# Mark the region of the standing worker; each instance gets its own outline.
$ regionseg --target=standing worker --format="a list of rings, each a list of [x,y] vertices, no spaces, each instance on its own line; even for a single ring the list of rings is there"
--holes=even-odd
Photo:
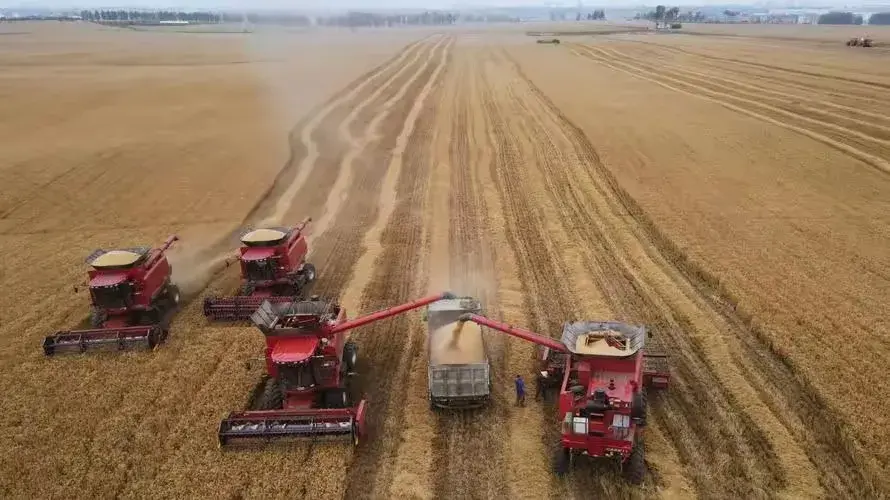
[[[520,375],[516,375],[515,380],[516,400],[516,404],[520,406],[525,406],[525,385],[524,381]]]

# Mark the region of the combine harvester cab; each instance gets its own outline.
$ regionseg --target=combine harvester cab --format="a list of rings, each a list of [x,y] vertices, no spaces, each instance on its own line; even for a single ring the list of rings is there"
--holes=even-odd
[[[306,261],[308,246],[304,231],[311,219],[307,218],[297,226],[254,229],[244,232],[240,239],[242,244],[237,257],[240,265],[241,277],[241,287],[238,295],[230,297],[206,297],[203,306],[204,315],[212,321],[247,321],[264,301],[285,303],[299,300],[305,290],[316,278],[316,271],[314,266]]]
[[[641,436],[646,423],[647,405],[645,389],[655,390],[668,388],[670,379],[665,354],[646,353],[645,342],[651,336],[645,327],[616,322],[585,321],[565,323],[560,341],[474,314],[465,314],[461,318],[538,344],[544,348],[539,383],[550,384],[554,379],[558,388],[559,423],[561,430],[560,446],[555,458],[555,472],[559,475],[566,474],[577,455],[609,459],[620,465],[628,481],[634,484],[642,483],[646,470]]]
[[[472,297],[459,297],[461,298],[440,300],[429,305],[427,310],[429,367],[428,371],[430,408],[461,409],[472,409],[484,406],[489,403],[491,392],[490,366],[486,355],[487,351],[482,329],[468,328],[458,320],[462,314],[470,313],[481,314],[482,310],[480,302]]]
[[[172,269],[164,253],[179,239],[175,235],[169,237],[161,247],[152,249],[143,247],[106,251],[97,249],[85,261],[93,267],[89,272],[89,289],[91,301],[90,329],[69,331],[59,331],[45,338],[42,345],[45,355],[49,356],[60,353],[73,352],[84,352],[91,349],[104,347],[120,350],[143,347],[152,349],[165,341],[169,328],[169,322],[179,305],[180,293],[178,287],[171,282]]]
[[[218,437],[220,446],[288,438],[295,439],[350,438],[355,446],[366,434],[365,420],[368,403],[353,392],[354,370],[357,360],[357,347],[345,334],[350,330],[424,306],[452,295],[446,292],[349,320],[344,309],[334,302],[314,298],[308,301],[278,302],[264,301],[250,319],[264,333],[266,342],[265,359],[268,378],[251,410],[232,412],[219,424]]]

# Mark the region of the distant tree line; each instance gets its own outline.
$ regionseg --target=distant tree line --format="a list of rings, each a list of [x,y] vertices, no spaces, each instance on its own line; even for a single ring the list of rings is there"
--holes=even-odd
[[[585,15],[583,19],[590,20],[605,20],[605,14],[604,10],[594,10],[594,11]],[[576,17],[576,21],[582,20],[582,14],[578,13]]]
[[[652,21],[656,23],[656,27],[665,26],[682,21],[680,13],[679,7],[674,7],[668,8],[663,5],[657,5],[655,10],[647,13],[637,14],[636,19],[644,19]],[[671,26],[675,28],[680,26]]]
[[[455,24],[458,20],[459,16],[455,14],[431,11],[427,11],[419,14],[403,15],[384,15],[360,12],[350,12],[345,15],[317,18],[317,24],[325,26],[354,27],[385,27],[399,25],[448,25]]]
[[[818,24],[833,25],[863,25],[863,17],[859,15],[855,15],[850,12],[830,12],[820,16],[818,19]]]
[[[870,25],[890,25],[890,12],[885,12],[883,13],[876,13],[871,16],[868,23]]]
[[[304,15],[284,13],[261,13],[205,12],[114,10],[83,10],[80,15],[84,20],[100,23],[127,24],[145,25],[166,22],[184,21],[190,24],[239,23],[245,21],[251,24],[260,24],[295,26],[311,26],[314,20]],[[459,15],[455,13],[432,11],[403,15],[388,15],[353,11],[342,15],[319,17],[315,19],[315,24],[322,26],[351,27],[384,27],[402,25],[452,25],[460,21],[465,23],[482,22],[518,22],[518,19],[505,15]]]

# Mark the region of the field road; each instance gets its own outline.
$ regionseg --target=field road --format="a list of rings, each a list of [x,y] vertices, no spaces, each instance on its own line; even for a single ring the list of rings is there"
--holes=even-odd
[[[101,171],[84,156],[29,179],[29,195],[4,192],[0,199],[0,252],[14,256],[0,267],[0,279],[26,290],[28,303],[0,299],[0,496],[8,498],[69,496],[72,490],[96,497],[193,497],[256,498],[876,498],[889,493],[890,438],[881,402],[890,397],[883,370],[890,352],[890,73],[871,67],[870,54],[846,57],[841,50],[801,41],[787,55],[775,54],[776,39],[644,35],[566,36],[558,47],[504,30],[498,33],[418,30],[381,51],[307,111],[289,133],[287,159],[270,168],[266,157],[263,183],[244,173],[228,187],[219,167],[214,191],[239,205],[224,213],[222,204],[201,193],[185,169],[156,190],[219,204],[221,216],[201,218],[198,203],[186,214],[171,208],[151,226],[151,201],[125,207],[125,194],[147,176],[144,169],[113,170],[107,157]],[[426,324],[414,312],[357,329],[360,388],[369,400],[370,437],[354,450],[345,443],[301,443],[238,451],[219,451],[217,424],[228,411],[245,407],[264,370],[260,332],[245,325],[207,325],[200,300],[208,294],[228,294],[238,286],[237,270],[217,266],[200,283],[175,321],[169,342],[154,352],[43,358],[38,346],[47,332],[81,320],[87,303],[69,290],[83,280],[81,260],[95,242],[81,239],[49,261],[59,275],[28,290],[30,275],[53,272],[25,256],[55,252],[74,229],[102,238],[95,245],[161,240],[169,231],[206,242],[191,262],[215,262],[234,248],[232,236],[245,224],[291,224],[311,216],[309,259],[320,272],[312,293],[338,298],[351,317],[445,290],[479,297],[488,316],[558,337],[564,321],[614,319],[649,325],[654,349],[670,355],[673,384],[667,393],[651,396],[645,460],[650,473],[641,488],[627,485],[611,466],[579,460],[573,472],[560,481],[550,471],[559,434],[555,409],[530,398],[526,407],[513,406],[512,376],[534,374],[534,345],[487,331],[485,338],[494,376],[492,404],[477,413],[431,412],[427,398]],[[78,220],[91,214],[101,223],[113,218],[89,201],[104,191],[124,213],[134,213],[134,226],[87,230]],[[34,164],[23,145],[0,173],[14,179],[15,168]],[[825,64],[803,63],[802,55],[825,52]],[[57,197],[70,182],[78,191]]]

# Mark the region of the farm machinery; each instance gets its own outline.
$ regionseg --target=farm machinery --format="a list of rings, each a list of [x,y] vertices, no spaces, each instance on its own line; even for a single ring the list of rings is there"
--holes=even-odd
[[[536,41],[536,43],[541,44],[556,44],[556,45],[560,44],[560,40],[556,38],[552,38],[554,39],[540,39]]]
[[[280,438],[304,439],[309,438],[350,438],[355,446],[367,434],[365,421],[368,402],[355,394],[354,378],[358,347],[345,334],[350,330],[421,307],[442,299],[454,298],[451,293],[443,293],[348,320],[344,309],[335,302],[314,297],[304,301],[276,302],[264,300],[251,317],[252,322],[264,333],[266,343],[265,356],[267,377],[250,410],[233,412],[220,422],[218,436],[220,446]]]
[[[847,46],[856,47],[864,47],[868,48],[873,46],[873,40],[867,37],[858,37],[849,39],[846,43]]]
[[[558,476],[566,473],[577,455],[607,458],[620,465],[626,478],[633,484],[642,483],[646,470],[641,435],[646,422],[647,405],[644,389],[664,389],[669,386],[670,376],[665,354],[647,353],[644,344],[650,334],[645,327],[616,322],[573,322],[564,324],[561,341],[474,314],[463,314],[459,321],[471,321],[542,346],[539,383],[547,384],[549,380],[556,380],[560,391],[558,401],[561,435],[554,468]]]
[[[143,247],[112,250],[95,250],[85,261],[93,267],[89,272],[89,289],[91,301],[90,329],[57,332],[45,338],[43,344],[44,353],[49,356],[62,352],[78,351],[83,352],[93,347],[112,346],[120,350],[141,346],[153,348],[166,340],[170,320],[180,301],[180,291],[171,279],[172,268],[164,254],[179,237],[171,236],[158,248]]]
[[[238,254],[241,272],[241,287],[238,295],[230,297],[206,297],[203,305],[204,315],[213,321],[247,321],[263,301],[278,302],[291,302],[299,298],[306,287],[315,280],[316,274],[315,266],[305,261],[309,248],[303,231],[312,219],[307,218],[296,226],[254,229],[246,231],[240,238],[242,245]]]

